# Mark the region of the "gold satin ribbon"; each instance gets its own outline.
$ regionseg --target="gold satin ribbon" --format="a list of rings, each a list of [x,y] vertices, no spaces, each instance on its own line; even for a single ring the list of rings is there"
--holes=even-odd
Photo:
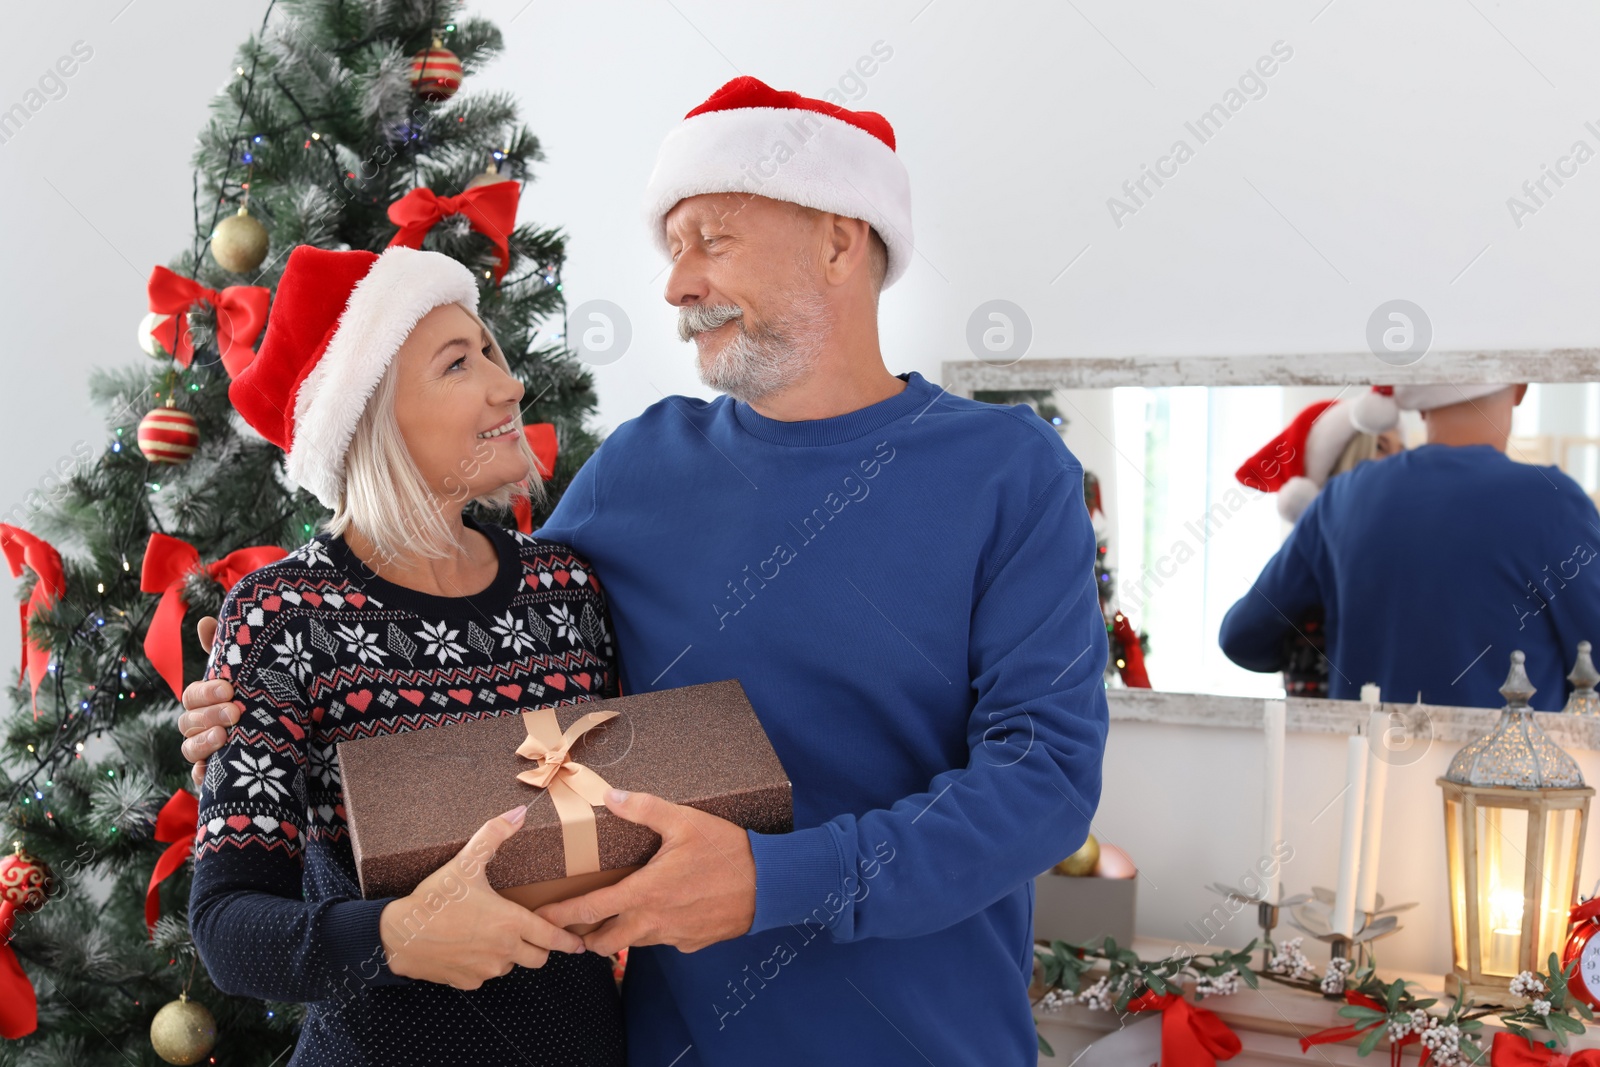
[[[517,755],[541,761],[539,766],[519,773],[518,779],[532,786],[548,789],[562,827],[567,876],[600,871],[599,847],[594,808],[603,806],[609,784],[592,769],[571,758],[571,747],[589,730],[617,716],[617,711],[591,712],[578,719],[563,732],[559,726],[554,708],[541,708],[521,713],[528,736],[517,749]]]

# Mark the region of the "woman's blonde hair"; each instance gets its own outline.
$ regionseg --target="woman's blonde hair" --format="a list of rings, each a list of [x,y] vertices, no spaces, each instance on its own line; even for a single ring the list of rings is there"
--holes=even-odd
[[[396,360],[391,360],[356,426],[345,457],[345,468],[338,503],[323,529],[339,537],[353,528],[370,540],[382,559],[444,559],[461,551],[459,538],[445,521],[437,496],[425,481],[407,449],[395,415],[397,384]],[[524,454],[532,473],[526,481],[503,486],[468,501],[505,511],[519,497],[541,504],[547,499],[540,470],[524,434],[516,433],[512,444]],[[490,359],[510,374],[509,364],[491,331],[474,312],[458,304],[489,338]],[[457,482],[458,491],[465,492],[465,485]]]
[[[1361,463],[1378,456],[1378,443],[1379,435],[1370,433],[1358,432],[1349,440],[1329,473],[1328,477],[1349,471]]]

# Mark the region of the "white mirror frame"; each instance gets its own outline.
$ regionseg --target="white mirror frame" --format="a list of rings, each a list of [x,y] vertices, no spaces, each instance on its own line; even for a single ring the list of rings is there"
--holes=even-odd
[[[1218,356],[1139,356],[1115,358],[1025,359],[1003,366],[977,360],[946,361],[941,364],[942,387],[952,394],[970,398],[978,391],[1088,389],[1126,387],[1308,385],[1367,387],[1373,384],[1526,382],[1557,383],[1600,381],[1600,347],[1539,350],[1487,350],[1432,353],[1407,366],[1390,365],[1369,353]],[[1252,729],[1263,725],[1267,699],[1136,689],[1107,689],[1111,720]],[[1488,730],[1498,717],[1498,709],[1385,702],[1381,709],[1399,713],[1409,738],[1425,746],[1432,741],[1461,743]],[[1358,701],[1287,698],[1287,727],[1291,732],[1353,734],[1365,729],[1372,707]],[[1600,750],[1600,720],[1545,713],[1538,720],[1557,743],[1568,750]]]

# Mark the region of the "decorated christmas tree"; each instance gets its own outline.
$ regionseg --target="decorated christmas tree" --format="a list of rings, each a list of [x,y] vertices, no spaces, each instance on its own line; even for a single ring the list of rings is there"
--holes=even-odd
[[[220,994],[199,965],[185,921],[196,807],[175,724],[180,688],[201,675],[205,661],[192,627],[242,574],[314,534],[326,514],[314,498],[284,482],[279,451],[249,430],[230,408],[226,386],[252,358],[286,254],[297,244],[379,251],[393,242],[437,250],[462,261],[482,279],[480,311],[526,389],[523,419],[547,477],[547,509],[598,443],[584,425],[595,404],[591,375],[565,346],[561,286],[564,238],[558,230],[515,224],[519,196],[541,151],[507,94],[473,92],[472,76],[499,54],[503,41],[493,24],[458,15],[452,0],[276,0],[239,52],[194,153],[193,209],[194,237],[172,262],[152,269],[140,342],[148,354],[95,376],[91,393],[109,415],[103,450],[83,457],[56,493],[6,517],[0,539],[23,600],[23,662],[0,752],[6,855],[0,870],[0,1064],[283,1063],[304,1010]],[[479,516],[531,529],[542,513]]]

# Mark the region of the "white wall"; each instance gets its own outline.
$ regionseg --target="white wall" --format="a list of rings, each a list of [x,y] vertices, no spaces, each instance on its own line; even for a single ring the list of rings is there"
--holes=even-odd
[[[1035,326],[1031,356],[1361,350],[1369,312],[1396,296],[1419,302],[1432,318],[1436,348],[1595,345],[1593,294],[1600,290],[1600,162],[1589,162],[1518,229],[1505,201],[1579,139],[1600,150],[1585,120],[1600,120],[1600,72],[1591,61],[1600,8],[1574,3],[1425,0],[1394,6],[1362,0],[1123,4],[921,0],[734,3],[730,0],[495,0],[476,7],[506,30],[510,56],[477,83],[516,92],[549,160],[524,197],[523,218],[569,228],[568,300],[609,299],[629,311],[636,340],[623,360],[598,370],[602,424],[612,427],[664,393],[702,393],[660,297],[663,265],[647,243],[635,209],[661,134],[726,79],[742,73],[819,96],[881,40],[893,50],[858,102],[891,118],[913,181],[919,254],[907,277],[883,298],[884,342],[890,369],[937,377],[940,360],[966,358],[964,323],[976,304],[998,296],[1023,305]],[[212,92],[230,76],[232,51],[260,19],[261,1],[87,0],[12,10],[0,109],[11,106],[79,38],[95,54],[0,152],[0,319],[12,323],[0,410],[0,515],[80,440],[100,444],[103,424],[88,408],[84,380],[89,367],[143,358],[133,343],[148,271],[190,239],[189,156]],[[1141,894],[1160,933],[1203,911],[1198,882],[1235,876],[1254,856],[1254,759],[1243,737],[1124,725],[1113,735],[1102,821],[1162,889]],[[1435,967],[1444,927],[1438,802],[1431,768],[1391,787],[1384,892],[1432,903],[1387,950],[1397,964]],[[1297,793],[1288,817],[1307,843],[1289,883],[1330,882],[1334,815],[1308,822],[1338,780],[1337,741],[1297,735],[1288,747]],[[1184,128],[1280,40],[1294,56],[1204,145]],[[1184,136],[1196,153],[1137,213],[1114,225],[1106,201]],[[1159,819],[1201,812],[1214,827],[1208,834],[1163,834]],[[0,622],[0,668],[15,669],[15,632]]]

